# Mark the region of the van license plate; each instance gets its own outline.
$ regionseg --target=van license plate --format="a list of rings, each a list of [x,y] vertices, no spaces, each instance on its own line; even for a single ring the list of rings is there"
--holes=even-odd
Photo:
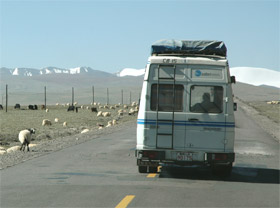
[[[177,155],[177,160],[180,161],[193,161],[193,153],[185,152],[178,152]]]

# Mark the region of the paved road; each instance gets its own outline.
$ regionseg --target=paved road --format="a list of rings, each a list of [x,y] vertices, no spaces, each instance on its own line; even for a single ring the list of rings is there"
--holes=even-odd
[[[249,118],[247,118],[240,108],[236,115],[237,128],[236,133],[236,161],[234,165],[232,176],[228,178],[221,178],[212,175],[210,169],[204,168],[178,168],[163,167],[160,174],[139,174],[137,169],[134,155],[135,139],[135,124],[128,125],[126,129],[90,141],[85,143],[40,157],[1,171],[1,208],[8,207],[139,207],[279,207],[279,144],[259,127],[256,123]]]

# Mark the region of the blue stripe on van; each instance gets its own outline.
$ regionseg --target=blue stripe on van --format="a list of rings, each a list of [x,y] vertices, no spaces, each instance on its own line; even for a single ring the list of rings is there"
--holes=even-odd
[[[235,123],[233,122],[209,122],[197,121],[193,122],[187,121],[176,121],[175,119],[174,124],[176,126],[202,126],[207,127],[205,126],[212,127],[235,127]],[[137,122],[137,124],[149,124],[156,125],[156,120],[150,119],[138,119]],[[172,125],[172,122],[163,122],[161,121],[157,123],[160,125]]]

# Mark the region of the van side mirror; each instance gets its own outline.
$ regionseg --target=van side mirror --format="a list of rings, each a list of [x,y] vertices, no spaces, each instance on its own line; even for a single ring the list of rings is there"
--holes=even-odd
[[[233,110],[236,111],[237,111],[237,103],[233,103]]]
[[[231,83],[235,83],[234,84],[236,83],[236,79],[235,76],[231,76],[230,79],[231,77]]]

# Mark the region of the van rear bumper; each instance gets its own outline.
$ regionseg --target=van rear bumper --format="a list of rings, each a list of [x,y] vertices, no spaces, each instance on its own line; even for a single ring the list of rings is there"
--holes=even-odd
[[[201,165],[217,165],[230,164],[234,162],[235,160],[235,153],[231,152],[232,153],[224,152],[199,152],[200,157],[189,158],[188,160],[183,160],[185,159],[179,160],[179,159],[175,157],[171,158],[166,155],[170,155],[170,151],[172,151],[172,155],[177,154],[182,151],[168,150],[169,152],[164,151],[160,150],[135,150],[135,155],[137,159],[137,165],[140,166],[157,166],[160,164],[158,163],[175,164],[184,166]],[[193,154],[198,154],[198,152],[190,152]]]

